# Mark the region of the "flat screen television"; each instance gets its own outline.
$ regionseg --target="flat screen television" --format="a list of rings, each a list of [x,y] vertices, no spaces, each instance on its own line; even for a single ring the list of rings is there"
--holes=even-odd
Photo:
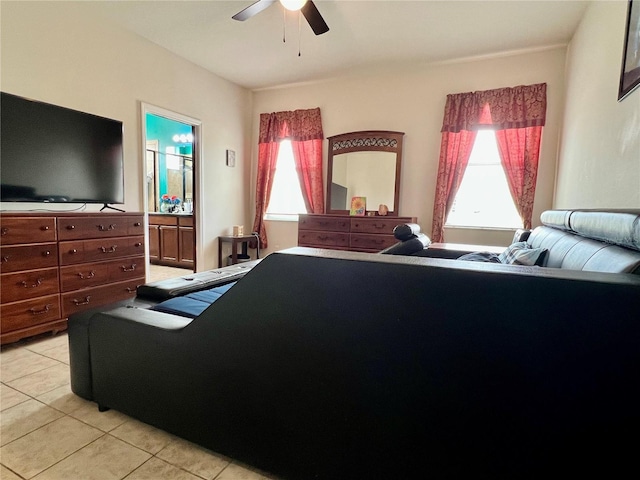
[[[5,202],[40,202],[124,204],[123,127],[122,122],[1,92],[0,107],[0,201]]]

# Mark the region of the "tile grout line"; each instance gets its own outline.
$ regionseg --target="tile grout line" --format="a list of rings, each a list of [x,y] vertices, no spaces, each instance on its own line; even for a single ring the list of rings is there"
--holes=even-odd
[[[1,465],[12,473],[16,475],[19,479],[25,480],[25,477],[24,477],[7,466],[3,464],[0,463]]]
[[[233,465],[252,471],[263,480],[272,477],[266,477],[253,468],[237,462],[230,458],[207,449],[206,451],[224,460],[227,464],[211,478],[188,470],[180,465],[164,459],[158,456],[161,452],[165,450],[171,442],[164,445],[156,453],[152,453],[141,447],[136,445],[125,439],[117,437],[111,433],[128,421],[133,418],[123,414],[125,418],[123,422],[107,430],[98,427],[82,419],[74,417],[74,413],[84,407],[80,406],[70,411],[64,411],[54,405],[55,401],[49,404],[38,398],[59,388],[70,385],[67,383],[56,386],[44,392],[39,392],[37,396],[22,391],[8,384],[3,379],[0,384],[27,397],[10,408],[20,405],[30,400],[34,400],[43,406],[51,409],[61,414],[61,416],[45,423],[34,429],[7,443],[8,445],[33,433],[42,428],[66,417],[98,431],[99,436],[86,444],[75,449],[67,455],[32,476],[34,477],[40,475],[64,461],[81,450],[108,436],[129,446],[147,454],[149,458],[132,470],[124,475],[123,480],[129,477],[137,470],[154,458],[172,467],[202,480],[214,480],[222,478],[225,472]],[[62,365],[69,369],[69,364],[53,357],[49,357],[46,353],[55,349],[60,349],[63,344],[37,352],[30,349],[28,345],[16,346],[15,350],[26,350],[41,357],[54,360],[57,364],[34,371],[11,380],[15,380]],[[23,476],[9,468],[4,463],[0,462],[4,468],[24,480]],[[97,409],[97,403],[88,401],[89,406]],[[65,408],[64,404],[60,405]]]
[[[51,365],[38,370],[36,370],[28,373],[14,378],[12,378],[9,380],[4,380],[1,382],[6,384],[5,385],[9,386],[17,390],[16,388],[12,387],[6,382],[12,382],[16,380],[20,379],[33,374],[42,372],[42,371],[59,366],[60,365]],[[59,364],[68,366],[68,364],[63,363],[58,360],[38,354],[39,355],[45,358],[53,360],[59,363]],[[23,393],[27,394],[28,393],[22,392]]]
[[[108,433],[100,431],[104,434],[91,441],[83,446],[78,448],[72,452],[68,455],[55,462],[46,468],[40,471],[31,477],[31,479],[47,471],[76,453],[94,443],[105,436]],[[59,417],[62,418],[64,417]]]

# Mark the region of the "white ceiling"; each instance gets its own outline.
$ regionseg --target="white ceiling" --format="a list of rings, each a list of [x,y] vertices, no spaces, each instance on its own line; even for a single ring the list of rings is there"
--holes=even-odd
[[[282,6],[278,2],[245,22],[234,21],[231,16],[252,4],[255,0],[210,1],[145,1],[78,2],[72,8],[83,8],[101,16],[235,83],[251,89],[257,89],[335,77],[366,68],[392,68],[396,63],[409,62],[423,64],[564,44],[569,42],[587,6],[587,1],[562,0],[548,1],[494,1],[313,0],[329,26],[331,31],[316,37],[303,17],[299,36],[297,14],[290,13],[284,23]],[[283,26],[286,31],[286,43],[282,42]],[[302,52],[298,57],[298,42]]]

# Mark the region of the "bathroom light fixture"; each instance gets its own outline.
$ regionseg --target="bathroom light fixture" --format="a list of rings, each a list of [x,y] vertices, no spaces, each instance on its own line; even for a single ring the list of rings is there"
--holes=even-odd
[[[172,140],[176,143],[192,143],[193,141],[193,136],[190,132],[189,134],[177,134],[173,135]]]

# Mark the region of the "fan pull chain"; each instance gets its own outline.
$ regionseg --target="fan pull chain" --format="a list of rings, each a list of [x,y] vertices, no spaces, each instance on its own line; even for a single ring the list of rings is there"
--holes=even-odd
[[[299,52],[298,53],[298,57],[302,56],[301,55],[301,21],[302,15],[300,9],[298,12],[298,48]]]
[[[282,8],[283,12],[283,43],[286,43],[286,9],[284,8]]]

